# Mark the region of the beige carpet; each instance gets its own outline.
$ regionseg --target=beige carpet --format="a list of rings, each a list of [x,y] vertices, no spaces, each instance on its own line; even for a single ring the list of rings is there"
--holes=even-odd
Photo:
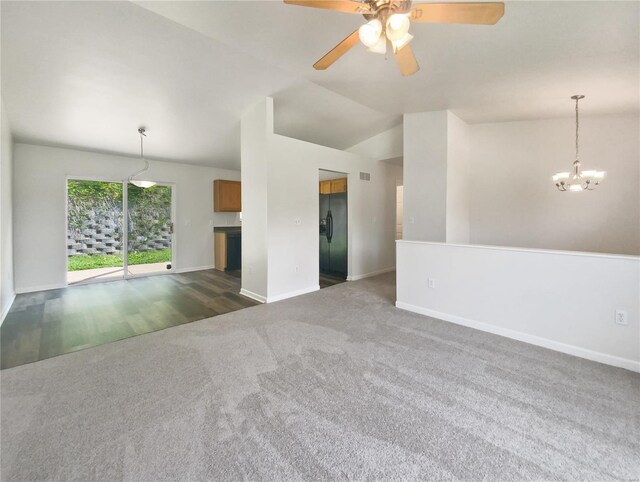
[[[333,480],[337,479],[434,480],[581,480],[638,479],[640,472],[640,375],[395,309],[393,273],[368,280],[346,283],[290,300],[252,308],[3,371],[1,383],[2,480]]]

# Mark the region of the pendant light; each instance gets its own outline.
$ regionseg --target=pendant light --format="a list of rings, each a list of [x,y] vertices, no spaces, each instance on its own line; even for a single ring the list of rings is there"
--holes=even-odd
[[[138,132],[140,136],[140,157],[145,163],[145,167],[133,174],[128,178],[128,182],[138,187],[143,188],[148,188],[156,185],[156,182],[150,181],[141,180],[133,179],[149,169],[149,162],[144,158],[143,149],[143,138],[146,137],[146,129],[142,127],[138,128]]]
[[[579,117],[578,102],[586,96],[583,95],[575,95],[570,98],[575,100],[576,131],[575,138],[575,147],[576,153],[571,172],[561,172],[552,176],[553,182],[559,191],[579,192],[590,190],[594,190],[599,184],[605,176],[605,171],[588,170],[584,171],[581,168],[581,164],[579,158]]]

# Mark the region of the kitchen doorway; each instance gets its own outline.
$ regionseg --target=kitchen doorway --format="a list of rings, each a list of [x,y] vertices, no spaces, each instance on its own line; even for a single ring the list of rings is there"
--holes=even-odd
[[[319,170],[319,259],[320,287],[324,288],[346,281],[348,268],[348,177],[346,173],[326,170]]]
[[[71,285],[85,282],[106,281],[168,272],[173,266],[174,189],[169,184],[158,184],[144,189],[125,182],[76,179],[67,179],[67,224],[66,235],[67,283]]]

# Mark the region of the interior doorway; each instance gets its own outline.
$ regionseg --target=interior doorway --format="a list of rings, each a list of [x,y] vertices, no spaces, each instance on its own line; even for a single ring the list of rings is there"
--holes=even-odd
[[[119,279],[168,272],[173,266],[173,224],[174,202],[172,185],[158,184],[144,189],[128,183],[96,180],[67,179],[67,228],[66,232],[67,284]]]
[[[348,177],[346,173],[324,170],[319,170],[319,261],[320,287],[325,288],[345,281],[347,277],[348,262]]]

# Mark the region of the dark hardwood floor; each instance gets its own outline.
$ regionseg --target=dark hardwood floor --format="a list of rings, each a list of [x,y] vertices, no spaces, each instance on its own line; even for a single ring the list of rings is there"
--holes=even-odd
[[[240,295],[240,272],[226,273],[214,270],[205,270],[182,274],[170,274],[150,277],[73,286],[68,288],[17,295],[15,300],[0,329],[1,369],[8,368],[146,333],[155,331],[256,305],[256,301]]]
[[[338,284],[345,282],[346,280],[342,278],[339,278],[328,275],[322,274],[320,274],[319,279],[319,284],[321,289],[322,289]]]

